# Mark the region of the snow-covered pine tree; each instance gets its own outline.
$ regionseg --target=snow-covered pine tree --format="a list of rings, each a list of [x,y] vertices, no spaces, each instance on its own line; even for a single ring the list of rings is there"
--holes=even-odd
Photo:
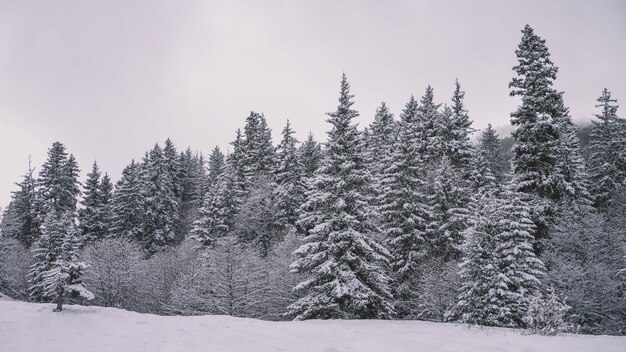
[[[147,154],[141,166],[141,194],[143,201],[143,220],[142,224],[143,240],[143,245],[145,250],[152,254],[166,246],[173,244],[176,240],[176,226],[178,218],[180,205],[174,189],[174,184],[170,170],[171,165],[166,162],[163,151],[157,143],[152,150]]]
[[[64,302],[68,299],[82,297],[89,300],[93,298],[93,294],[85,288],[82,282],[82,275],[87,265],[78,260],[79,240],[75,222],[75,217],[72,212],[68,211],[59,214],[54,212],[48,213],[42,227],[42,233],[33,250],[35,264],[31,266],[30,277],[32,285],[30,289],[31,298],[37,301],[55,301],[57,305],[55,311],[60,311]]]
[[[506,168],[506,161],[503,154],[502,143],[496,131],[489,123],[487,127],[481,134],[479,140],[479,147],[480,155],[487,165],[497,180],[501,181],[503,179]]]
[[[310,190],[300,218],[302,222],[316,224],[303,239],[304,243],[295,253],[300,257],[291,266],[293,271],[304,275],[304,279],[294,289],[302,294],[301,298],[289,307],[289,313],[297,319],[366,318],[389,318],[393,313],[387,277],[384,268],[388,261],[389,251],[372,236],[373,227],[368,216],[366,195],[370,180],[360,146],[360,135],[352,121],[359,113],[351,108],[353,103],[345,73],[342,78],[339,105],[336,112],[329,113],[332,128],[328,135],[324,159]]]
[[[143,204],[144,200],[142,197],[141,184],[140,165],[133,160],[122,172],[122,176],[116,185],[111,204],[112,215],[110,233],[115,236],[135,240],[143,244]]]
[[[104,225],[104,236],[108,238],[111,234],[111,229],[113,214],[112,209],[113,189],[113,185],[110,177],[106,172],[102,177],[100,184],[100,201],[102,209],[102,221]]]
[[[211,187],[217,183],[218,178],[222,173],[224,169],[225,165],[225,160],[224,155],[221,151],[217,145],[212,151],[209,157],[208,167],[208,171],[209,183]]]
[[[39,236],[39,220],[37,215],[36,192],[36,181],[33,176],[33,169],[29,158],[29,167],[21,182],[16,185],[20,188],[12,194],[11,205],[5,211],[5,219],[3,216],[2,236],[15,238],[27,247],[31,246]],[[10,223],[12,226],[5,226]]]
[[[267,126],[267,122],[264,115],[251,111],[250,115],[247,117],[244,129],[245,138],[242,142],[241,148],[243,155],[243,165],[247,181],[249,182],[257,176],[264,174],[270,174],[274,171],[275,163],[275,152],[272,142],[271,129]]]
[[[256,177],[247,197],[241,205],[238,212],[234,226],[235,231],[244,242],[251,243],[253,247],[257,249],[262,258],[267,257],[274,245],[284,237],[286,216],[283,209],[279,207],[279,193],[276,192],[276,184],[269,175],[262,175]]]
[[[312,177],[319,167],[322,157],[322,150],[320,145],[314,138],[312,133],[309,133],[306,140],[302,144],[299,149],[299,155],[301,163],[303,167],[304,177],[308,179]]]
[[[444,143],[441,130],[442,126],[441,115],[440,109],[441,105],[434,102],[434,92],[432,86],[427,86],[425,93],[421,98],[417,109],[416,128],[417,140],[419,143],[418,148],[425,166],[439,159],[444,154]]]
[[[596,198],[596,206],[603,207],[609,203],[616,188],[625,183],[626,179],[626,137],[626,121],[617,116],[618,105],[617,100],[611,98],[611,92],[605,88],[598,99],[596,107],[600,109],[600,113],[595,115],[597,121],[592,121],[593,127],[591,133],[590,153],[588,162],[590,175],[593,182],[592,192]]]
[[[501,190],[485,190],[475,197],[472,209],[474,213],[470,228],[467,230],[460,273],[462,285],[459,291],[459,300],[454,310],[461,322],[492,326],[523,326],[525,314],[532,298],[539,294],[540,281],[545,275],[545,265],[535,256],[532,245],[535,227],[530,217],[530,209],[523,200],[524,194],[511,190],[511,185]]]
[[[56,141],[48,151],[48,158],[42,166],[37,183],[38,185],[38,202],[41,202],[40,216],[49,212],[54,211],[58,213],[66,211],[72,211],[76,210],[77,197],[80,193],[78,178],[78,167],[74,158],[72,155],[68,156],[64,145]]]
[[[231,233],[234,228],[235,219],[244,200],[247,194],[245,174],[244,171],[244,155],[242,149],[242,138],[241,131],[237,130],[235,141],[232,143],[233,147],[233,152],[229,154],[225,165],[219,174],[215,183],[211,187],[202,206],[198,211],[200,216],[194,223],[191,231],[192,237],[203,245],[212,247],[217,239]]]
[[[300,207],[304,201],[304,193],[306,189],[303,177],[303,170],[302,165],[298,156],[297,144],[298,142],[294,136],[294,132],[288,120],[286,125],[282,132],[283,137],[277,148],[277,158],[278,164],[275,172],[276,186],[274,191],[276,198],[276,205],[277,209],[283,218],[281,221],[284,225],[295,225],[299,215],[299,211]]]
[[[104,238],[108,229],[105,225],[104,220],[103,208],[101,193],[102,190],[100,180],[101,175],[97,163],[94,161],[91,172],[87,174],[87,178],[84,184],[83,198],[81,202],[83,207],[79,210],[78,215],[80,233],[83,245],[96,240]]]
[[[443,156],[438,163],[437,167],[431,172],[430,179],[429,201],[431,212],[431,216],[428,226],[426,238],[428,244],[430,256],[442,258],[446,261],[459,259],[462,253],[461,248],[463,240],[463,233],[467,226],[469,194],[467,186],[459,172],[451,163],[447,156]]]
[[[380,218],[380,228],[391,254],[391,268],[394,273],[392,290],[394,295],[396,313],[401,317],[410,317],[415,315],[415,308],[417,304],[415,296],[420,267],[427,250],[425,242],[426,226],[430,218],[431,214],[424,191],[423,175],[420,174],[420,156],[417,149],[418,143],[416,139],[416,120],[417,102],[412,96],[400,116],[400,120],[398,124],[398,135],[394,145],[387,144],[385,149],[381,147],[379,151],[383,157],[380,165],[379,192],[376,202]]]
[[[396,128],[393,114],[390,112],[386,103],[382,102],[379,107],[377,107],[373,122],[370,124],[367,145],[366,156],[370,171],[372,174],[375,180],[377,180],[383,166],[382,161],[385,152],[389,152],[390,148],[389,147],[394,145],[396,137]]]
[[[465,107],[464,102],[465,91],[461,91],[461,86],[457,78],[455,82],[455,88],[452,99],[451,112],[448,121],[448,127],[444,136],[445,149],[445,153],[455,167],[463,168],[467,166],[472,156],[473,145],[470,141],[470,134],[475,131],[471,128],[472,122]]]

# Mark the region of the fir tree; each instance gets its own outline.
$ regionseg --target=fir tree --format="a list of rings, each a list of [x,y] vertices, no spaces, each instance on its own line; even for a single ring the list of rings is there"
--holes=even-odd
[[[294,133],[288,120],[287,124],[281,133],[283,137],[277,149],[277,155],[278,165],[275,172],[277,186],[274,192],[276,194],[277,208],[283,218],[282,221],[284,225],[295,225],[297,219],[299,215],[299,209],[304,200],[305,185],[302,179],[303,175],[302,165],[298,156],[296,145],[298,142],[293,135]]]
[[[523,194],[512,191],[508,189],[481,192],[475,199],[473,206],[475,216],[466,234],[464,255],[460,273],[462,284],[460,289],[459,300],[455,308],[461,322],[492,326],[523,326],[526,312],[531,301],[539,292],[541,280],[545,274],[544,264],[535,256],[532,245],[535,227],[530,217],[529,208],[522,199]]]
[[[42,166],[38,181],[38,196],[42,209],[42,213],[55,212],[59,213],[67,211],[76,211],[77,198],[80,192],[78,180],[78,167],[73,156],[68,156],[64,145],[56,141],[48,151],[48,159]]]
[[[451,113],[447,122],[447,127],[443,138],[445,143],[445,153],[448,157],[453,165],[457,167],[463,167],[467,166],[472,155],[473,146],[470,141],[470,134],[475,131],[471,128],[472,122],[465,107],[464,102],[465,92],[461,90],[461,86],[457,79],[455,82],[455,88],[452,99]]]
[[[395,123],[393,116],[385,102],[382,102],[380,106],[376,110],[374,120],[370,126],[367,144],[367,160],[370,165],[370,170],[376,179],[381,170],[384,153],[389,151],[389,147],[394,144],[396,132]]]
[[[103,207],[102,200],[100,178],[101,174],[97,164],[94,160],[91,172],[87,174],[87,178],[84,185],[84,195],[81,203],[83,207],[79,212],[80,232],[83,244],[100,239],[105,237],[107,230],[104,221]]]
[[[479,145],[480,155],[496,178],[497,180],[502,180],[506,169],[505,161],[502,148],[502,144],[496,131],[489,123],[487,127],[481,134],[479,140]]]
[[[327,150],[318,174],[308,194],[301,222],[316,224],[303,239],[304,243],[295,253],[300,257],[291,266],[293,271],[304,274],[306,278],[294,288],[303,295],[300,299],[289,307],[289,311],[297,320],[317,318],[325,319],[336,318],[388,318],[393,314],[387,277],[383,269],[388,260],[388,250],[370,235],[373,228],[368,217],[366,194],[369,180],[360,144],[360,136],[352,121],[359,113],[351,108],[352,102],[347,79],[344,74],[341,84],[341,92],[337,111],[329,114],[332,129],[328,134]]]
[[[245,138],[242,142],[243,164],[246,177],[248,182],[258,175],[269,174],[274,171],[275,155],[272,140],[271,131],[268,127],[264,115],[252,111],[246,120],[246,124],[244,130]]]
[[[444,143],[441,130],[442,125],[440,109],[441,105],[434,102],[434,92],[432,87],[428,86],[424,94],[421,98],[416,115],[416,131],[418,146],[422,161],[426,164],[430,163],[443,155]]]
[[[142,227],[143,219],[143,204],[144,200],[141,191],[141,184],[140,165],[133,160],[122,172],[122,176],[116,185],[111,204],[112,217],[111,220],[111,233],[112,235],[135,240],[139,242],[143,242],[143,231]]]
[[[141,193],[143,200],[143,243],[144,247],[149,253],[153,253],[166,246],[172,244],[176,241],[176,228],[179,212],[180,205],[174,188],[175,184],[172,180],[171,170],[163,151],[158,144],[145,156],[141,169]]]
[[[415,294],[420,267],[426,253],[425,236],[426,226],[431,216],[424,192],[424,183],[420,174],[419,153],[417,149],[416,130],[416,117],[417,103],[412,96],[400,116],[398,137],[394,145],[386,145],[387,149],[379,150],[383,156],[380,170],[381,174],[379,186],[380,190],[376,203],[380,214],[380,227],[391,253],[391,269],[395,273],[393,289],[396,311],[400,317],[412,316],[415,311],[416,298]]]
[[[212,151],[209,157],[208,168],[209,169],[208,173],[209,183],[211,187],[216,184],[219,177],[222,173],[224,169],[225,165],[225,159],[223,154],[217,145]]]
[[[513,68],[517,75],[509,85],[512,89],[509,95],[522,97],[522,103],[511,116],[511,123],[517,127],[512,134],[516,141],[513,150],[513,158],[512,165],[518,190],[557,202],[567,197],[575,199],[588,199],[585,183],[584,166],[578,148],[578,143],[568,110],[563,103],[563,93],[552,88],[558,70],[550,59],[550,55],[543,39],[536,35],[531,27],[526,25],[522,32],[523,36],[516,53],[519,63]]]
[[[33,176],[34,169],[31,166],[29,157],[29,167],[21,182],[17,184],[20,189],[12,194],[12,198],[10,206],[6,210],[3,218],[2,235],[8,237],[16,238],[27,247],[31,246],[39,236],[40,231],[36,200],[36,181]]]
[[[591,133],[591,139],[589,161],[589,167],[591,179],[593,182],[593,192],[596,198],[596,205],[600,207],[606,206],[611,200],[612,195],[618,186],[622,185],[626,179],[626,155],[624,151],[626,148],[626,122],[617,116],[618,105],[616,104],[617,100],[611,98],[611,93],[605,88],[600,96],[597,100],[599,104],[595,106],[600,108],[600,113],[595,115],[597,121],[592,121],[593,127]]]
[[[309,133],[306,140],[302,144],[299,150],[299,154],[301,162],[303,169],[303,173],[305,178],[311,178],[319,167],[322,157],[322,150],[320,144],[314,140],[313,133]]]
[[[42,233],[33,250],[35,264],[31,265],[30,278],[32,285],[30,289],[31,298],[37,301],[55,300],[57,304],[55,311],[60,311],[66,299],[80,297],[92,299],[93,295],[83,286],[81,276],[86,268],[85,264],[78,261],[78,247],[80,243],[75,223],[75,218],[72,212],[56,213],[52,212],[47,214],[42,227]]]

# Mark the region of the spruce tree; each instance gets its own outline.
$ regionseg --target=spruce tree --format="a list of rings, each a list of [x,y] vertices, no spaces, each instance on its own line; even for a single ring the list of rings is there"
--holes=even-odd
[[[294,132],[288,120],[287,124],[282,132],[282,139],[277,148],[277,158],[278,164],[275,172],[275,176],[277,186],[274,192],[276,194],[277,208],[283,217],[282,221],[284,225],[295,225],[299,215],[299,209],[304,200],[304,193],[306,188],[303,179],[303,170],[302,165],[298,156],[298,151],[296,145],[298,142],[294,136]]]
[[[313,134],[309,132],[306,140],[302,144],[299,149],[299,155],[303,169],[304,177],[307,178],[311,178],[319,167],[322,157],[322,150],[320,144],[314,139]]]
[[[617,187],[623,184],[626,179],[626,155],[624,151],[626,148],[626,120],[620,119],[617,115],[618,106],[616,100],[611,98],[611,92],[605,88],[598,99],[596,107],[600,109],[600,113],[595,115],[597,121],[592,121],[591,141],[590,145],[589,166],[590,176],[593,183],[592,189],[598,207],[604,207],[611,202],[611,198]]]
[[[414,316],[417,303],[415,295],[420,268],[427,250],[425,242],[426,227],[431,217],[431,212],[424,192],[425,186],[420,173],[420,157],[417,148],[418,144],[416,133],[416,117],[417,103],[412,96],[400,116],[397,139],[393,145],[387,145],[385,149],[381,149],[382,160],[380,171],[379,195],[376,202],[380,216],[380,229],[390,250],[391,256],[391,270],[395,273],[392,287],[395,300],[395,310],[400,317]]]
[[[224,155],[217,145],[212,151],[209,157],[208,166],[208,173],[209,183],[211,187],[216,184],[219,177],[222,173],[224,169],[225,165],[225,160]]]
[[[466,167],[472,156],[473,145],[470,141],[470,134],[475,131],[471,128],[472,122],[465,107],[464,102],[465,91],[462,91],[458,78],[455,82],[455,88],[452,99],[451,112],[448,122],[448,126],[444,137],[445,147],[445,153],[455,167]]]
[[[87,290],[82,282],[82,275],[87,266],[86,264],[78,261],[78,249],[80,242],[75,224],[75,218],[72,212],[67,211],[62,213],[48,213],[42,227],[42,234],[37,242],[33,251],[35,263],[31,266],[30,278],[33,285],[30,289],[31,297],[37,301],[54,300],[57,304],[55,311],[61,311],[63,303],[68,299],[80,297],[93,300],[93,294]]]
[[[328,114],[332,129],[328,134],[327,149],[320,169],[307,196],[307,203],[303,206],[304,212],[301,216],[301,222],[316,224],[303,239],[304,243],[295,253],[300,257],[291,266],[293,271],[304,274],[305,279],[294,288],[303,296],[289,307],[289,311],[297,320],[308,319],[355,318],[388,318],[393,314],[387,276],[383,268],[388,261],[388,250],[372,236],[373,227],[368,216],[368,206],[366,196],[370,178],[366,168],[363,152],[360,147],[360,135],[352,121],[359,113],[351,108],[353,104],[347,79],[343,74],[338,108],[336,112]]]
[[[84,245],[89,242],[104,238],[107,231],[104,221],[103,206],[102,202],[100,178],[101,176],[97,163],[94,161],[91,172],[87,174],[87,178],[84,185],[84,189],[83,198],[81,203],[83,207],[80,209],[78,218],[80,225],[80,234]]]
[[[152,150],[147,154],[141,166],[141,193],[143,200],[143,243],[144,247],[149,253],[153,253],[167,246],[172,244],[177,240],[176,233],[176,228],[179,212],[180,203],[176,195],[175,184],[172,180],[172,175],[171,170],[172,164],[166,159],[162,149],[156,144]]]
[[[122,171],[122,175],[115,188],[111,203],[112,216],[111,221],[111,234],[116,236],[143,242],[143,205],[144,199],[142,196],[140,166],[134,160]]]
[[[16,238],[27,247],[31,246],[39,236],[40,230],[39,221],[37,212],[36,181],[33,176],[34,169],[31,166],[29,157],[29,167],[21,182],[16,185],[20,188],[12,194],[11,206],[6,208],[5,215],[6,219],[3,217],[2,235],[8,237]],[[11,226],[5,226],[10,222],[12,222]]]
[[[275,155],[272,140],[271,131],[267,125],[264,115],[252,111],[246,120],[246,124],[244,128],[245,139],[242,141],[243,165],[247,181],[249,182],[257,176],[264,174],[270,174],[274,171]]]
[[[441,119],[440,109],[441,105],[434,102],[434,92],[431,86],[427,86],[426,90],[420,101],[416,115],[416,131],[419,151],[424,165],[429,164],[441,157],[444,152],[444,143],[441,129],[443,125]]]
[[[460,273],[462,285],[459,291],[459,300],[454,310],[461,322],[481,325],[518,327],[524,325],[524,316],[531,301],[539,292],[541,285],[540,281],[545,275],[544,264],[534,255],[533,246],[535,227],[530,217],[529,208],[524,200],[524,194],[513,191],[508,188],[500,190],[486,190],[477,195],[473,204],[474,215],[470,228],[466,231],[464,254]]]
[[[565,198],[580,199],[589,198],[585,186],[584,165],[580,165],[581,160],[578,143],[568,110],[563,103],[563,93],[555,90],[552,86],[558,70],[550,59],[550,55],[543,39],[536,35],[531,27],[526,25],[522,31],[523,36],[516,52],[518,64],[513,68],[517,75],[510,83],[510,96],[520,96],[523,102],[511,116],[511,123],[517,127],[512,133],[515,140],[512,165],[516,185],[518,190],[549,200],[557,202]]]
[[[42,166],[38,181],[38,198],[41,203],[41,214],[53,211],[59,213],[67,211],[76,211],[77,198],[80,193],[78,178],[79,169],[73,156],[67,154],[65,146],[59,142],[55,142],[48,151],[48,159]]]
[[[480,155],[487,164],[492,173],[499,180],[503,179],[506,168],[506,162],[504,158],[502,144],[500,139],[496,131],[489,123],[487,127],[481,134],[479,140],[479,147]]]
[[[394,144],[396,137],[396,132],[395,123],[393,115],[389,110],[385,102],[382,102],[376,110],[374,120],[370,125],[368,138],[366,155],[368,164],[370,165],[370,171],[376,179],[381,170],[384,153],[389,151],[389,147]]]

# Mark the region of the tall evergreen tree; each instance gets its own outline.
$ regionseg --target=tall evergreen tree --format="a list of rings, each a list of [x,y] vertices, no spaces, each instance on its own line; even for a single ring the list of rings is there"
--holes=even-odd
[[[377,203],[380,216],[380,228],[391,253],[391,269],[395,273],[392,287],[395,300],[395,310],[400,317],[408,317],[413,316],[416,309],[417,301],[415,295],[417,288],[420,269],[427,250],[425,242],[426,227],[429,221],[431,214],[424,191],[425,187],[420,170],[420,157],[417,148],[416,124],[417,102],[412,96],[400,116],[398,136],[394,145],[386,145],[387,149],[381,149],[380,152],[383,157],[380,170],[381,173]]]
[[[224,169],[225,165],[225,160],[224,155],[217,145],[212,151],[209,157],[208,167],[209,171],[208,170],[209,184],[212,186],[216,184],[219,177],[222,173]]]
[[[558,70],[550,59],[550,55],[543,39],[536,35],[531,27],[526,25],[522,31],[523,36],[516,52],[518,64],[513,68],[517,75],[510,83],[511,90],[510,96],[521,96],[522,104],[511,115],[511,123],[517,127],[512,133],[516,141],[513,150],[513,160],[512,165],[518,190],[552,201],[559,201],[567,197],[576,199],[588,197],[584,188],[584,169],[580,171],[580,152],[569,113],[563,102],[563,93],[555,90],[552,86]]]
[[[111,221],[111,233],[116,236],[132,239],[140,242],[143,241],[143,230],[142,226],[143,220],[143,204],[144,200],[142,196],[140,166],[134,160],[122,171],[122,175],[115,188],[111,203],[112,216]]]
[[[460,273],[462,285],[459,291],[459,300],[455,308],[456,313],[460,321],[467,323],[492,326],[523,326],[523,319],[531,299],[538,294],[545,271],[543,263],[535,256],[532,245],[535,228],[530,216],[529,209],[522,200],[523,194],[505,189],[500,191],[486,191],[477,196],[474,205],[475,217],[466,235],[464,255]]]
[[[35,262],[31,267],[30,278],[33,285],[30,289],[31,297],[37,301],[43,301],[54,300],[57,304],[55,311],[60,311],[66,299],[80,297],[93,300],[93,294],[87,290],[82,282],[82,275],[87,266],[83,263],[78,261],[78,247],[80,242],[75,224],[75,216],[71,211],[60,213],[48,213],[44,222],[41,236],[38,240],[33,251]]]
[[[8,237],[16,238],[27,247],[31,246],[39,236],[40,230],[40,223],[37,212],[36,195],[36,181],[33,176],[33,169],[29,159],[29,167],[21,182],[16,185],[20,188],[12,194],[12,198],[10,206],[5,210],[5,214],[3,218],[2,235]]]
[[[79,211],[78,217],[80,225],[80,233],[83,244],[100,239],[104,238],[108,230],[105,224],[103,209],[100,178],[101,176],[97,163],[94,161],[91,172],[87,174],[87,178],[84,185],[84,189],[83,198],[81,203],[83,207]]]
[[[389,146],[393,146],[396,138],[396,131],[394,118],[385,102],[382,102],[376,110],[374,121],[370,124],[367,146],[367,161],[370,165],[370,170],[376,179],[381,170],[384,153],[389,151]]]
[[[53,211],[59,213],[67,211],[76,211],[77,198],[80,193],[78,178],[78,167],[73,156],[68,156],[64,145],[56,141],[48,151],[48,159],[42,166],[38,181],[39,199],[42,213],[47,213]]]
[[[434,92],[432,87],[428,86],[417,107],[416,130],[419,151],[425,166],[443,155],[444,142],[442,136],[441,127],[442,127],[440,110],[441,104],[434,103]]]
[[[176,228],[179,212],[179,208],[180,204],[176,195],[175,184],[172,180],[171,165],[165,157],[163,151],[157,143],[154,147],[146,156],[141,167],[141,192],[143,200],[143,243],[144,247],[149,253],[153,253],[166,246],[172,244],[177,240],[176,233]]]
[[[277,148],[277,157],[278,165],[275,172],[277,186],[274,192],[276,194],[277,208],[283,218],[282,221],[284,225],[295,225],[299,215],[299,209],[304,200],[305,185],[303,179],[303,170],[302,165],[298,156],[297,144],[298,142],[294,136],[294,132],[288,120],[286,125],[282,132],[282,139]]]
[[[449,117],[445,131],[444,137],[445,147],[445,153],[448,157],[453,165],[457,167],[466,167],[472,156],[473,145],[470,141],[470,134],[474,131],[471,126],[472,122],[465,107],[464,102],[465,91],[462,91],[458,78],[455,82],[455,88],[452,99],[452,103]]]
[[[618,186],[625,184],[626,178],[626,146],[626,120],[620,119],[617,115],[618,106],[616,100],[611,98],[611,92],[605,88],[599,98],[596,107],[600,109],[600,113],[595,115],[597,121],[592,121],[593,127],[591,133],[591,139],[589,161],[589,167],[591,179],[593,182],[592,190],[596,198],[596,206],[603,207],[610,203],[612,195]]]
[[[304,177],[308,178],[312,177],[319,167],[322,157],[322,150],[320,145],[314,138],[312,133],[309,133],[306,140],[302,144],[299,150],[299,154],[301,162],[303,169]]]
[[[352,121],[359,113],[351,108],[353,104],[347,79],[344,74],[341,83],[341,91],[337,111],[328,115],[332,128],[328,135],[327,149],[320,169],[311,189],[307,195],[307,202],[304,206],[305,211],[301,216],[301,222],[316,224],[303,239],[304,243],[295,253],[300,257],[291,265],[294,271],[305,275],[305,279],[294,288],[303,295],[300,299],[289,307],[290,312],[297,320],[316,318],[326,319],[335,318],[389,318],[393,313],[387,277],[383,268],[388,261],[388,250],[371,235],[373,227],[368,216],[366,195],[369,179],[360,144],[360,135]]]
[[[489,123],[487,127],[481,134],[479,140],[479,144],[480,156],[484,159],[494,176],[499,180],[503,178],[506,167],[505,163],[506,163],[503,153],[502,143],[496,131]]]
[[[247,180],[249,182],[257,176],[264,174],[270,174],[274,171],[275,157],[274,148],[272,142],[271,131],[267,125],[264,115],[252,111],[246,120],[246,124],[244,128],[245,139],[242,142],[243,163]]]

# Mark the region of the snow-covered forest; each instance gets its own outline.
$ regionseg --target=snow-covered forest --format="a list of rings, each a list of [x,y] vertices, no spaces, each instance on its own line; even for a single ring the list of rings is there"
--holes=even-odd
[[[462,82],[450,82],[450,92],[436,92],[428,85],[420,97],[410,97],[403,110],[393,113],[383,101],[377,109],[370,125],[362,129],[353,121],[358,115],[347,75],[341,76],[337,107],[327,115],[327,139],[317,141],[312,134],[299,142],[291,125],[269,127],[263,113],[250,111],[227,151],[215,147],[208,157],[165,140],[148,149],[141,160],[132,160],[120,175],[109,175],[96,164],[80,166],[62,142],[53,143],[43,166],[29,166],[2,215],[0,243],[0,292],[17,300],[55,303],[59,312],[65,304],[94,305],[162,315],[225,315],[273,320],[344,319],[382,319],[456,322],[494,327],[513,327],[548,335],[564,332],[626,335],[626,120],[620,116],[616,99],[607,88],[599,93],[591,126],[574,125],[562,93],[553,87],[558,71],[544,40],[527,25],[515,52],[517,59],[509,86],[511,97],[520,103],[511,114],[512,136],[500,136],[492,126],[480,131],[473,129],[471,113],[466,107]],[[271,128],[282,128],[280,141],[272,140]],[[80,172],[87,173],[83,183],[79,182]]]

